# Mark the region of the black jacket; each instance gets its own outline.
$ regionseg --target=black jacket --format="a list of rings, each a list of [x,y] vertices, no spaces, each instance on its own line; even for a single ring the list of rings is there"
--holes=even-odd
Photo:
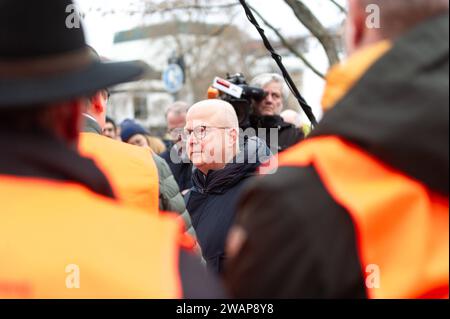
[[[268,151],[263,141],[253,138],[248,141],[243,150],[237,157],[234,162],[227,165],[224,169],[217,171],[212,171],[206,176],[198,170],[195,170],[193,176],[193,188],[186,197],[188,211],[191,215],[193,225],[197,233],[197,237],[202,248],[204,257],[209,267],[216,272],[221,273],[225,256],[225,242],[229,231],[234,219],[236,208],[236,203],[247,180],[254,175],[263,158],[259,158],[260,152],[268,154]]]
[[[191,189],[193,185],[192,182],[192,178],[193,166],[191,162],[187,161],[183,161],[182,157],[179,154],[176,146],[160,155],[168,164],[176,181],[177,181],[179,188],[181,192]]]
[[[265,140],[267,145],[273,153],[281,152],[303,140],[305,137],[301,129],[297,128],[293,125],[285,122],[281,116],[258,116],[252,115],[250,117],[251,127],[256,128],[263,128],[267,130],[265,134],[261,134],[257,131],[258,133],[258,137]],[[271,139],[270,129],[278,129],[278,141]]]
[[[349,213],[333,199],[328,192],[314,166],[304,167],[281,167],[275,175],[263,178],[249,187],[240,202],[237,221],[248,233],[248,238],[237,257],[230,262],[226,275],[228,286],[236,298],[354,298],[365,297],[365,286],[357,249],[355,229]],[[354,144],[381,161],[423,184],[431,190],[448,197],[449,188],[449,14],[432,19],[422,24],[396,41],[392,49],[376,62],[345,97],[327,114],[311,137],[337,136]]]

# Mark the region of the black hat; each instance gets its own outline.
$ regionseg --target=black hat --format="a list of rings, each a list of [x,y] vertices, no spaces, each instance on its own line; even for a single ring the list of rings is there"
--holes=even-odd
[[[74,6],[71,0],[55,0],[35,1],[13,0],[0,0],[0,108],[37,105],[84,96],[113,85],[138,79],[147,69],[147,64],[138,61],[128,62],[103,63],[92,54],[92,50],[87,47],[81,24],[77,25],[77,18],[74,12]]]

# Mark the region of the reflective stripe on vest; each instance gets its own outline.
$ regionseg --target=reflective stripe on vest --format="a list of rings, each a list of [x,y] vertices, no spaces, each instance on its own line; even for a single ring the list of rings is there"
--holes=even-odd
[[[182,291],[179,270],[179,239],[183,228],[177,217],[171,216],[152,215],[121,205],[117,202],[97,195],[81,185],[40,179],[18,178],[0,176],[0,199],[2,206],[0,213],[0,298],[37,298],[41,299],[66,298],[126,298],[182,298]]]
[[[142,209],[153,214],[159,212],[159,181],[158,172],[150,151],[134,146],[110,139],[95,133],[80,133],[79,151],[82,155],[93,159],[97,165],[104,173],[110,182],[116,195],[124,204]]]
[[[313,165],[320,177],[322,182],[333,199],[347,210],[353,219],[356,230],[359,254],[366,280],[367,293],[370,298],[448,298],[449,294],[449,200],[433,192],[419,182],[393,169],[356,147],[336,137],[313,138],[300,144],[280,155],[279,162],[280,166],[299,167]]]

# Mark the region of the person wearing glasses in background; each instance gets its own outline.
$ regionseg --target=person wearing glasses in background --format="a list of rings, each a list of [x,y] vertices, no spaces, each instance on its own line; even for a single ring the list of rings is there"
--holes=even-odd
[[[258,147],[239,146],[239,122],[233,106],[227,102],[220,100],[206,100],[193,105],[187,113],[186,124],[183,136],[186,146],[187,155],[195,167],[193,174],[193,187],[185,197],[188,209],[205,259],[209,268],[219,274],[223,272],[223,265],[225,258],[225,242],[229,229],[233,222],[235,209],[235,203],[246,181],[253,176],[261,161],[256,154],[258,149],[265,148],[264,141],[258,140],[263,144]]]
[[[168,164],[176,180],[182,194],[185,195],[192,187],[192,176],[193,166],[186,154],[185,148],[185,144],[182,139],[182,136],[186,122],[186,116],[190,105],[184,102],[178,101],[168,107],[166,114],[166,117],[168,129],[168,139],[165,144],[168,145],[167,151],[160,155]]]

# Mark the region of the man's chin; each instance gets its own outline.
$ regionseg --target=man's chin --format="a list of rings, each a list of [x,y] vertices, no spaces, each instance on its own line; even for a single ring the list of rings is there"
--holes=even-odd
[[[268,110],[263,110],[261,113],[261,115],[266,116],[273,116],[274,114],[273,110],[266,109]]]
[[[193,163],[194,167],[205,174],[209,171],[208,166],[204,163]]]
[[[204,164],[203,158],[201,153],[193,153],[189,155],[191,161],[196,167],[203,166]]]

